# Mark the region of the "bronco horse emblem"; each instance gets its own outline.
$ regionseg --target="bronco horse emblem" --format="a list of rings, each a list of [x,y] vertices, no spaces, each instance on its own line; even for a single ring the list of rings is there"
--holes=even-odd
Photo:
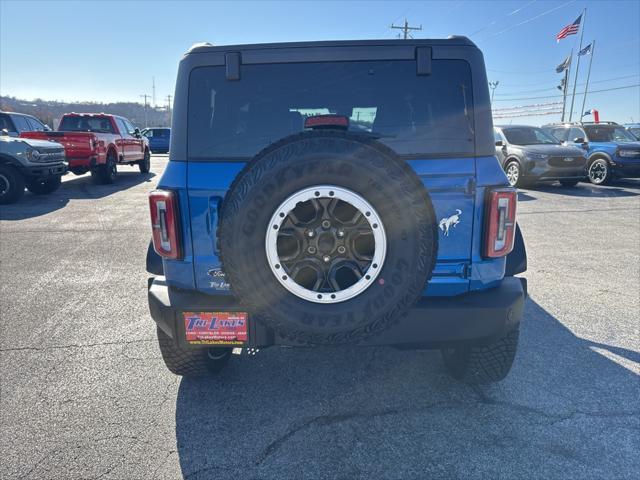
[[[456,213],[448,217],[443,218],[439,223],[439,228],[443,231],[445,236],[449,236],[449,232],[451,227],[455,228],[460,221],[460,215],[462,214],[462,210],[456,209]]]

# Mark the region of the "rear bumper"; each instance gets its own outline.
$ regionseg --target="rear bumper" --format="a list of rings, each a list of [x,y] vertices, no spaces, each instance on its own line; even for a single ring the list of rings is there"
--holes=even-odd
[[[526,292],[526,279],[507,276],[497,288],[453,297],[437,297],[423,298],[395,325],[382,333],[363,341],[361,345],[391,345],[410,348],[436,348],[454,343],[490,341],[517,327],[522,319]],[[181,290],[167,286],[165,278],[161,276],[149,280],[148,299],[151,316],[162,330],[184,348],[202,348],[187,344],[184,335],[184,329],[180,322],[184,311],[242,311],[243,307],[238,304],[233,297],[206,295],[198,292]],[[252,322],[250,317],[248,348],[263,348],[274,345],[296,345],[259,323]]]

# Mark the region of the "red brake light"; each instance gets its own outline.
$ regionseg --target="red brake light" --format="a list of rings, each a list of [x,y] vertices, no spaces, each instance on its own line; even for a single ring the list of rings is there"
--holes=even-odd
[[[149,195],[149,200],[153,239],[154,249],[160,256],[170,259],[178,259],[182,257],[182,251],[180,239],[179,218],[177,197],[174,192],[168,191],[154,190]]]
[[[491,190],[488,194],[485,215],[483,256],[489,258],[495,258],[505,256],[513,250],[516,218],[517,193],[515,189],[508,188]]]
[[[348,129],[349,125],[349,118],[345,116],[330,114],[325,114],[323,115],[316,115],[307,117],[304,122],[304,128],[309,128],[320,129],[327,128]]]

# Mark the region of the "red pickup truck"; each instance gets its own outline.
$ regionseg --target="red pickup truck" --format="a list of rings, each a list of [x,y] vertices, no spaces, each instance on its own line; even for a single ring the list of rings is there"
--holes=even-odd
[[[134,126],[130,121],[123,117],[101,113],[71,113],[63,115],[57,131],[24,132],[20,136],[26,138],[51,140],[64,145],[70,171],[77,175],[81,175],[90,172],[96,181],[106,184],[113,183],[117,177],[117,164],[139,165],[140,172],[147,173],[150,169],[150,152],[147,138],[141,135],[140,130]]]

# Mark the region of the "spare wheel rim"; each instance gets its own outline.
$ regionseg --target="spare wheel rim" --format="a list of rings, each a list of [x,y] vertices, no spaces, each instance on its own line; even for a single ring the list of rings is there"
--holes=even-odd
[[[386,255],[387,243],[385,228],[377,211],[361,195],[342,187],[327,185],[319,185],[306,188],[293,194],[277,207],[267,227],[265,242],[266,255],[272,272],[280,284],[289,292],[307,301],[324,304],[331,304],[345,301],[360,295],[373,284],[383,266]]]

